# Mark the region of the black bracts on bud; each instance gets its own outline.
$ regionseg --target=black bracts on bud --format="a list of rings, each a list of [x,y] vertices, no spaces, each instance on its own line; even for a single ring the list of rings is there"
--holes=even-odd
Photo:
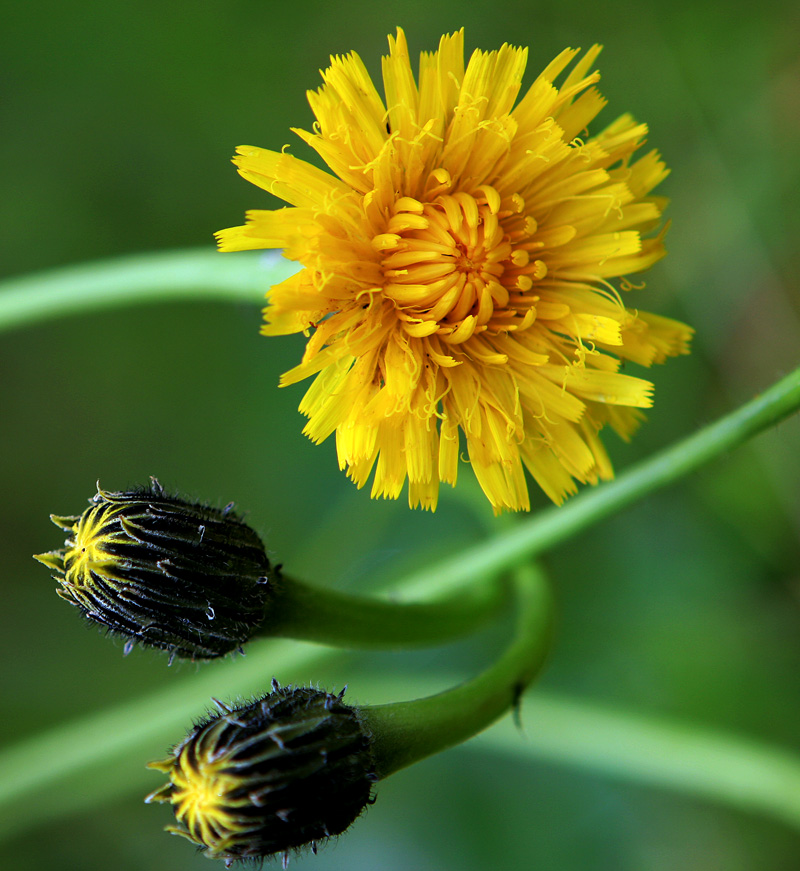
[[[151,488],[120,492],[98,491],[81,517],[53,517],[53,521],[71,534],[63,549],[36,557],[58,572],[59,595],[78,607],[91,620],[135,643],[165,649],[178,656],[194,659],[211,659],[234,651],[251,638],[261,624],[277,571],[272,569],[259,535],[228,508],[223,510],[169,496],[154,478]]]
[[[150,765],[168,774],[170,781],[145,800],[172,803],[178,825],[167,829],[203,846],[208,857],[228,860],[260,858],[308,845],[315,849],[317,842],[345,831],[371,801],[371,788],[376,779],[370,740],[355,709],[344,703],[341,696],[309,688],[279,688],[274,682],[273,692],[243,707],[227,708],[218,703],[222,713],[198,724],[167,759]]]

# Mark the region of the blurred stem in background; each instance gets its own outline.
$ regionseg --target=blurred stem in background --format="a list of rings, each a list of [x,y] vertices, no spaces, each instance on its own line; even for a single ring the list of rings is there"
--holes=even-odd
[[[245,254],[224,258],[214,250],[204,249],[151,253],[51,270],[0,281],[0,332],[69,316],[133,305],[183,300],[200,301],[260,302],[271,285],[278,283],[297,271],[297,267],[276,253]]]

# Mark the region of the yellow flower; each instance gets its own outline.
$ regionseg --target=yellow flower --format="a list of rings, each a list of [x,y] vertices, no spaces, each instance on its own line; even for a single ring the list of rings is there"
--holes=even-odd
[[[555,84],[579,52],[568,48],[550,63],[515,107],[528,50],[504,45],[498,52],[475,52],[464,68],[462,31],[442,38],[437,52],[421,54],[418,84],[413,77],[404,33],[399,29],[383,62],[385,104],[356,54],[333,58],[319,90],[308,94],[317,121],[312,132],[294,130],[332,169],[328,173],[286,153],[243,146],[234,161],[243,177],[291,204],[291,208],[247,213],[247,224],[217,233],[221,251],[278,248],[305,268],[270,291],[263,334],[310,334],[302,363],[283,375],[282,386],[316,375],[299,408],[309,419],[304,432],[317,443],[335,432],[339,463],[360,488],[375,469],[372,495],[397,498],[408,477],[410,505],[435,509],[440,480],[455,485],[461,441],[481,486],[496,510],[529,508],[525,467],[554,502],[575,491],[575,481],[594,483],[614,474],[597,432],[607,423],[626,440],[651,404],[652,383],[619,371],[622,360],[647,365],[687,351],[692,330],[680,322],[626,308],[610,279],[645,270],[664,255],[663,233],[645,238],[659,224],[665,200],[648,194],[668,173],[655,150],[633,159],[648,131],[626,114],[591,139],[577,138],[606,102],[593,86],[600,76],[590,70],[601,47],[593,47]]]

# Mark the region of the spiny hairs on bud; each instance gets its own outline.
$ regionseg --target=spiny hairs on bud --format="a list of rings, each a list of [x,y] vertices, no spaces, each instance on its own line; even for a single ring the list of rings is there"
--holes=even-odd
[[[273,692],[244,706],[229,708],[219,703],[220,713],[197,724],[166,760],[150,763],[150,767],[166,773],[170,781],[144,800],[172,803],[177,824],[166,829],[203,847],[206,857],[224,859],[229,866],[235,860],[264,858],[309,845],[315,852],[317,842],[344,832],[371,802],[372,784],[377,780],[370,737],[361,722],[358,711],[342,701],[343,693],[335,695],[311,688],[281,688],[273,681]]]
[[[170,651],[172,655],[194,659],[212,659],[236,650],[249,640],[262,622],[277,570],[272,569],[259,536],[231,510],[232,504],[223,510],[168,495],[154,477],[151,487],[112,493],[99,488],[83,515],[63,517],[51,515],[53,522],[70,534],[64,548],[34,557],[55,571],[61,597],[79,608],[88,619],[125,638],[127,653],[136,642]]]

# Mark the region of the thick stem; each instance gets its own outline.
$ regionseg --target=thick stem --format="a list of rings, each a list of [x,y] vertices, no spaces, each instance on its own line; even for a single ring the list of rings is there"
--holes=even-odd
[[[277,584],[276,595],[269,605],[267,615],[257,635],[269,637],[286,637],[323,644],[355,648],[368,647],[380,648],[434,645],[471,633],[494,619],[508,599],[508,585],[494,579],[483,580],[457,592],[424,602],[400,602],[349,594],[309,585],[284,576]]]
[[[519,702],[522,692],[540,671],[550,646],[552,627],[553,604],[549,586],[540,571],[531,565],[518,567],[514,577],[516,624],[511,643],[495,663],[476,678],[448,691],[418,700],[362,708],[361,715],[366,728],[372,733],[378,777],[383,778],[430,755],[440,752],[479,733]]]

